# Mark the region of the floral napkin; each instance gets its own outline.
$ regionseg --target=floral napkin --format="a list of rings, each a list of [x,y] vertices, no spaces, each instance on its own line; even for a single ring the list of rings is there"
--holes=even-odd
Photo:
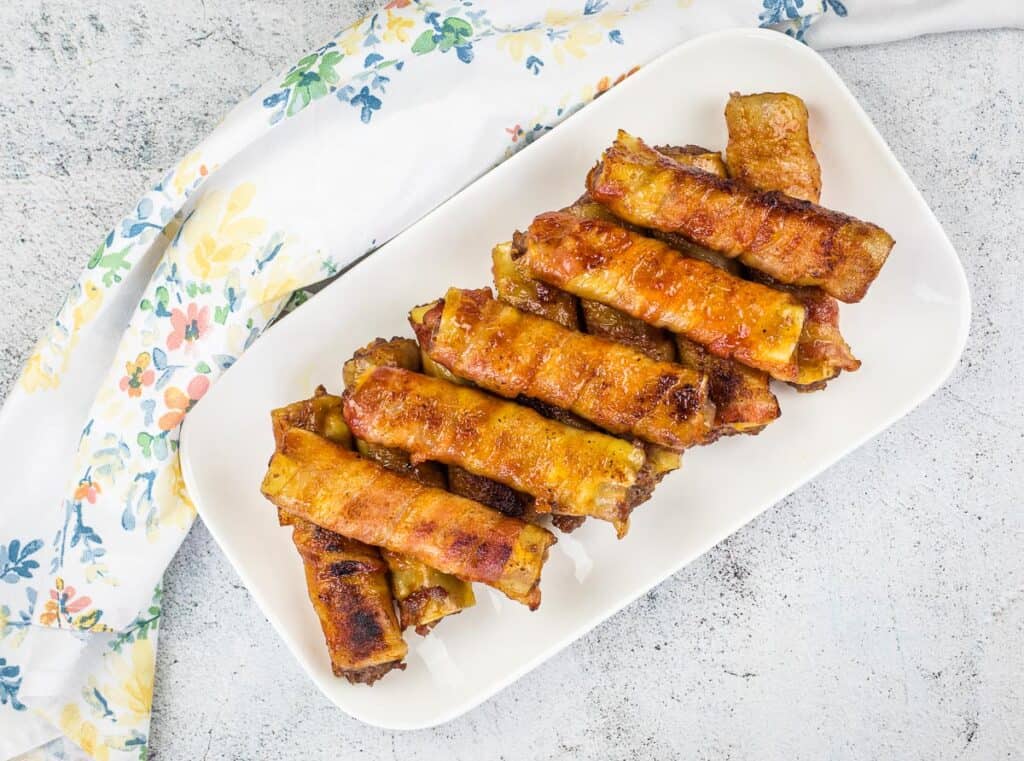
[[[0,522],[0,760],[31,751],[31,758],[145,758],[161,602],[160,577],[196,516],[178,468],[178,426],[216,380],[287,306],[302,300],[304,287],[327,278],[389,239],[484,172],[537,138],[656,55],[697,34],[729,27],[772,26],[800,38],[849,43],[843,24],[856,24],[858,43],[948,28],[1022,23],[1017,3],[904,2],[897,13],[875,0],[717,0],[445,2],[394,0],[302,58],[235,108],[214,132],[165,176],[100,242],[0,412],[0,478],[8,494]]]

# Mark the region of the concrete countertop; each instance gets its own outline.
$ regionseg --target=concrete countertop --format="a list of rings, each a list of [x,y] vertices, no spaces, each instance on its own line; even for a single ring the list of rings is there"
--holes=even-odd
[[[886,45],[826,52],[926,197],[961,255],[975,300],[971,336],[961,364],[943,389],[906,418],[559,655],[465,717],[433,730],[392,734],[362,725],[334,709],[300,671],[202,525],[197,523],[168,572],[157,671],[151,757],[158,759],[411,759],[543,758],[978,759],[1012,758],[1024,753],[1024,390],[1024,263],[1024,32],[999,31],[932,36]],[[0,190],[0,394],[5,394],[29,351],[106,229],[247,91],[365,11],[365,3],[195,0],[167,3],[26,0],[1,7]]]

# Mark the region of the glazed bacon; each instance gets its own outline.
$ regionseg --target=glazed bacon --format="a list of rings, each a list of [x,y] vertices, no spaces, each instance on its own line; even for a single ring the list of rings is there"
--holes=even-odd
[[[280,450],[273,455],[261,487],[263,494],[283,511],[342,535],[396,552],[464,580],[485,583],[535,610],[540,603],[539,577],[550,547],[556,540],[550,532],[538,526],[510,518],[477,503],[400,476],[367,459],[302,429],[286,430]],[[385,372],[404,373],[408,371],[380,368],[370,375]]]
[[[388,582],[388,570],[377,548],[333,533],[301,519],[279,511],[280,524],[293,526],[292,540],[303,561],[309,598],[321,624],[334,674],[351,682],[371,685],[394,668],[404,669],[403,660],[408,651],[394,612],[392,596]],[[331,395],[320,385],[313,397],[272,411],[271,415],[276,445],[280,447],[288,430],[297,427],[327,438],[344,447],[351,447],[352,437],[342,415],[342,399]]]
[[[436,570],[416,560],[385,549],[382,555],[390,571],[391,588],[399,609],[399,619],[402,629],[413,628],[423,637],[445,617],[456,614],[476,603],[471,584]],[[378,338],[355,352],[354,356],[343,365],[343,377],[346,388],[352,387],[361,374],[377,366],[403,367],[413,371],[420,370],[420,348],[410,339],[397,337],[387,341]],[[433,462],[412,463],[408,454],[402,450],[375,445],[357,438],[355,445],[359,453],[393,471],[407,476],[426,486],[445,488],[446,480],[443,467]]]
[[[788,93],[763,93],[744,95],[733,92],[724,110],[728,134],[726,161],[730,177],[755,189],[765,191],[778,191],[791,197],[816,204],[820,201],[821,183],[820,166],[810,143],[807,107],[801,98]]]
[[[629,513],[638,502],[631,491],[646,463],[642,447],[599,432],[576,429],[546,418],[531,409],[470,388],[398,369],[378,368],[362,377],[355,389],[345,393],[345,418],[356,436],[387,446],[399,447],[411,453],[415,460],[430,459],[456,466],[497,481],[534,497],[537,511],[592,516],[613,523],[620,537],[627,533]]]
[[[707,375],[709,380],[708,395],[715,407],[715,437],[742,433],[755,434],[781,415],[777,399],[770,389],[768,374],[730,359],[716,356],[697,343],[679,334],[674,334],[597,301],[582,298],[580,305],[586,332],[620,342],[633,347],[656,359],[679,362],[685,366]],[[743,268],[735,261],[691,243],[677,234],[652,232],[654,236],[686,256],[698,259],[738,275]],[[662,146],[657,149],[688,165],[697,166],[724,176],[726,171],[719,155],[697,146],[678,147]],[[615,222],[637,232],[642,231],[616,219],[609,210],[584,195],[565,210],[583,219],[597,219]],[[808,331],[806,319],[801,338]]]
[[[707,439],[714,419],[714,407],[708,403],[706,377],[675,363],[655,360],[627,346],[566,328],[495,300],[489,289],[467,290],[452,288],[415,328],[422,347],[431,358],[479,386],[507,398],[526,396],[566,409],[612,433],[631,436],[678,451]]]
[[[609,207],[617,216],[643,227],[680,234],[697,244],[725,254],[780,281],[800,285],[818,285],[842,301],[859,302],[878,273],[892,247],[893,239],[881,227],[777,193],[759,192],[739,183],[681,164],[647,146],[643,141],[621,130],[615,142],[588,176],[587,188],[593,199]]]
[[[536,217],[525,238],[525,253],[519,260],[533,276],[576,295],[605,303],[651,324],[680,333],[705,346],[716,355],[735,359],[785,381],[795,379],[797,370],[795,350],[804,319],[804,307],[790,295],[736,277],[702,261],[683,257],[668,245],[602,220],[581,219],[565,212],[550,212]]]
[[[292,540],[303,561],[309,597],[323,630],[334,674],[353,683],[372,684],[394,668],[404,669],[403,660],[408,652],[394,610],[388,580],[388,569],[376,548],[334,533],[302,519],[294,519]]]
[[[597,302],[582,302],[572,295],[533,278],[515,260],[515,244],[511,241],[496,245],[492,252],[492,273],[497,295],[500,300],[521,310],[553,321],[566,328],[577,330],[587,328],[583,321],[590,306]],[[647,462],[639,481],[659,480],[667,473],[678,468],[682,459],[679,453],[648,444],[646,448]],[[589,430],[591,425],[567,410],[529,398],[521,398],[516,400],[533,408],[544,416],[571,426]],[[466,487],[490,495],[492,486],[504,486],[457,468],[456,475],[465,475],[461,480]],[[585,515],[552,514],[552,524],[567,534],[577,529],[585,522]],[[457,378],[449,370],[427,358],[424,365],[428,362],[444,377]],[[638,504],[644,489],[634,484],[632,501]],[[413,311],[413,323],[422,321],[422,316]],[[533,510],[531,497],[529,510]],[[521,494],[510,489],[511,494]]]
[[[821,178],[820,167],[809,141],[808,113],[803,100],[789,93],[765,93],[745,96],[733,92],[726,108],[726,119],[729,135],[727,166],[731,176],[758,190],[782,192],[799,199],[816,203],[820,200]],[[804,304],[807,315],[798,348],[798,376],[793,385],[800,391],[820,390],[842,371],[856,371],[860,365],[839,330],[839,306],[834,298],[816,286],[788,286],[756,272],[754,279],[792,294]]]

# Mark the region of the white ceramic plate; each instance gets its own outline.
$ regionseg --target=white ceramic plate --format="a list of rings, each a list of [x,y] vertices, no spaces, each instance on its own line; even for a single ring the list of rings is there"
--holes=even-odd
[[[485,700],[707,550],[919,404],[949,375],[963,349],[969,322],[969,294],[960,261],[927,205],[836,73],[816,53],[776,32],[736,31],[707,36],[679,46],[486,175],[357,266],[260,339],[189,415],[181,456],[187,485],[205,522],[274,626],[317,685],[344,711],[368,723],[394,729],[422,728],[450,720]],[[842,328],[864,367],[833,382],[825,393],[802,395],[780,388],[783,417],[757,437],[735,437],[687,454],[682,470],[667,477],[650,502],[635,512],[628,538],[617,542],[610,527],[593,520],[572,536],[561,536],[543,573],[543,606],[534,613],[477,584],[478,606],[442,623],[427,639],[410,633],[408,666],[369,689],[333,678],[318,621],[307,599],[300,559],[258,488],[273,447],[268,410],[310,394],[317,382],[339,392],[341,364],[355,349],[377,336],[410,335],[406,310],[443,294],[448,286],[476,287],[490,283],[490,249],[540,212],[569,204],[581,191],[584,175],[621,126],[651,143],[696,143],[720,150],[727,139],[722,111],[729,91],[785,90],[801,95],[810,107],[814,147],[823,167],[823,204],[881,224],[896,237],[896,248],[864,302],[842,308]]]

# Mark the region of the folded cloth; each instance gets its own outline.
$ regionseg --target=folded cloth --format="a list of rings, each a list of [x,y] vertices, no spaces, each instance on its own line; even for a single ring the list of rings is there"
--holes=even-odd
[[[303,287],[329,277],[399,232],[487,170],[544,133],[659,53],[699,33],[737,26],[774,26],[795,36],[813,39],[820,19],[822,42],[852,42],[839,28],[862,12],[877,20],[859,27],[858,43],[888,38],[882,0],[843,4],[835,0],[726,0],[692,7],[692,0],[616,2],[602,0],[428,3],[394,0],[308,55],[239,104],[220,126],[162,179],[102,241],[30,359],[0,414],[0,479],[10,491],[0,527],[0,759],[43,746],[38,757],[140,758],[146,754],[162,574],[196,515],[182,482],[177,453],[180,423],[214,383]],[[1023,21],[998,4],[934,3],[903,1],[898,34]]]

